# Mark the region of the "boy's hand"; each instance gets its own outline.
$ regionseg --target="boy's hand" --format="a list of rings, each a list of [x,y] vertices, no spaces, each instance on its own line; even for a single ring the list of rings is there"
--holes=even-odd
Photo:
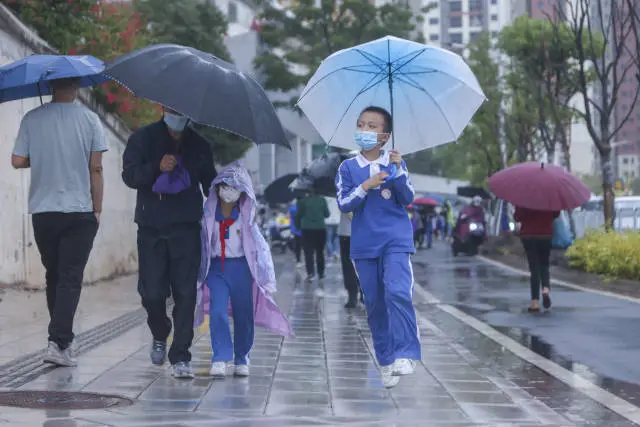
[[[366,180],[362,185],[363,189],[366,191],[376,188],[383,184],[385,179],[390,175],[386,171],[382,171]]]
[[[390,153],[390,163],[396,163],[398,167],[401,167],[402,165],[402,157],[400,153],[396,150],[391,150]]]

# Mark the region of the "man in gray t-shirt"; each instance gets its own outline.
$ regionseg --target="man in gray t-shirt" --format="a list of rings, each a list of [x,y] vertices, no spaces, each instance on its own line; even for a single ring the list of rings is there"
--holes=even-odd
[[[46,289],[47,303],[50,316],[48,346],[45,362],[63,366],[75,366],[77,362],[71,348],[73,338],[73,321],[79,300],[84,271],[96,236],[102,205],[103,194],[102,153],[108,149],[104,129],[98,116],[83,106],[75,102],[79,87],[79,80],[71,78],[51,81],[53,101],[28,112],[22,120],[11,161],[15,169],[31,168],[31,179],[29,197],[29,212],[32,216],[34,236],[46,271]]]

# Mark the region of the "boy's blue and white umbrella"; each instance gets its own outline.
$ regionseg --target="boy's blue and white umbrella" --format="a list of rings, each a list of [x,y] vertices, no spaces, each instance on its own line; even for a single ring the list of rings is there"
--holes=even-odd
[[[323,61],[301,94],[298,105],[328,144],[343,148],[352,149],[357,118],[365,108],[372,105],[387,109],[393,116],[394,146],[404,155],[457,140],[477,110],[486,99],[473,72],[459,55],[444,49],[425,45],[391,36],[387,36],[374,41],[336,52]]]

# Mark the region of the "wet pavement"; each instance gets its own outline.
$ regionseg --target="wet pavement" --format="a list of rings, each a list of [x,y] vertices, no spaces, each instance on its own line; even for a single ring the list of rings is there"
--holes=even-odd
[[[207,376],[211,354],[207,327],[197,330],[193,353],[197,377],[193,380],[173,380],[166,367],[159,368],[151,365],[148,358],[148,333],[144,324],[131,328],[120,336],[82,354],[78,368],[59,368],[45,373],[18,388],[24,390],[58,390],[95,392],[120,395],[135,400],[132,406],[101,410],[70,411],[52,410],[42,411],[0,407],[0,425],[64,427],[131,426],[229,426],[386,426],[616,426],[635,425],[586,395],[516,355],[513,348],[507,348],[445,310],[448,302],[475,316],[500,312],[493,300],[480,300],[484,282],[466,271],[476,271],[494,286],[493,292],[500,293],[499,286],[510,287],[507,276],[493,282],[491,268],[476,259],[452,259],[442,247],[416,255],[416,280],[443,302],[435,302],[423,291],[415,293],[424,358],[413,376],[403,378],[397,387],[389,391],[383,389],[372,354],[372,346],[363,308],[345,311],[339,263],[329,263],[324,298],[314,297],[314,286],[305,284],[291,262],[278,259],[279,285],[278,302],[289,314],[297,337],[286,340],[259,329],[251,356],[251,378],[214,381]],[[516,286],[527,287],[525,282],[515,281],[511,299],[514,314],[523,306],[516,304]],[[560,308],[563,299],[556,295]]]

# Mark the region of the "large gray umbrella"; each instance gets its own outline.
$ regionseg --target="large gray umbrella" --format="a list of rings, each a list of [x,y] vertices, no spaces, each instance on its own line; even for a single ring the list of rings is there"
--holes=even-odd
[[[120,57],[107,65],[104,74],[129,89],[134,95],[159,103],[184,115],[197,123],[214,127],[233,133],[259,144],[269,143],[290,147],[283,128],[270,101],[261,86],[249,76],[237,70],[235,66],[212,55],[190,47],[172,44],[160,44],[146,47],[132,52]]]
[[[314,160],[301,171],[296,180],[291,183],[290,188],[294,190],[305,191],[309,191],[313,190],[317,193],[329,197],[336,197],[336,190],[334,182],[339,166],[343,161],[352,156],[348,154],[335,152],[328,153]]]

